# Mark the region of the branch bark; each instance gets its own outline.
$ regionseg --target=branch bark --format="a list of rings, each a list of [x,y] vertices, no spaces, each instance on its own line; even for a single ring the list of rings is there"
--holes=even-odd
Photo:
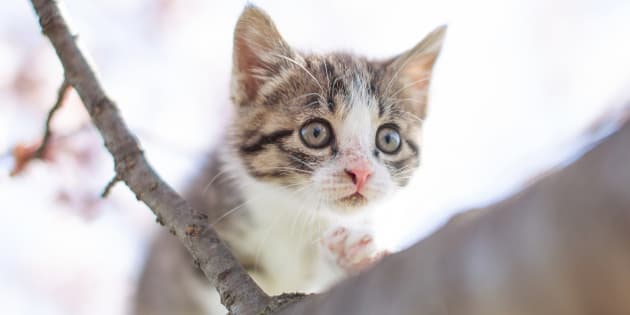
[[[117,107],[105,93],[84,54],[76,44],[76,37],[72,35],[59,9],[57,1],[51,0],[31,0],[44,34],[49,38],[63,66],[67,82],[74,87],[90,115],[94,124],[102,135],[106,147],[114,158],[116,177],[124,181],[135,194],[137,199],[142,201],[155,213],[159,222],[163,222],[183,243],[212,284],[217,287],[223,303],[232,314],[255,314],[266,307],[270,299],[255,283],[237,261],[212,228],[208,226],[206,215],[193,209],[169,186],[160,178],[147,161],[137,141],[121,118]]]

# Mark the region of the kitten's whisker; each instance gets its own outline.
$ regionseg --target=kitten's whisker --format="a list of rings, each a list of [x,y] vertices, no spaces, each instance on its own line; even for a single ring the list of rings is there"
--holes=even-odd
[[[264,193],[260,193],[253,197],[248,199],[234,207],[230,209],[211,222],[209,226],[214,227],[221,221],[238,210],[242,208],[246,205],[261,198],[266,195]],[[286,185],[287,189],[288,188],[296,186],[299,186],[299,184],[293,184],[291,185]]]
[[[320,93],[307,93],[302,95],[293,98],[293,99],[290,100],[293,101],[300,98],[311,96],[315,96],[319,97],[321,101],[325,102],[326,101]]]
[[[417,116],[417,115],[410,113],[408,113],[408,116],[412,116],[410,117],[422,124],[424,123],[424,119],[420,117]]]
[[[415,165],[413,166],[406,166],[396,171],[397,174],[409,172],[412,172],[416,170],[416,166]]]
[[[311,170],[307,170],[291,167],[286,167],[280,166],[278,167],[270,167],[263,169],[260,170],[263,172],[265,172],[277,170],[283,171],[282,170],[288,171],[292,171],[307,174],[311,174],[314,172]]]
[[[287,56],[275,53],[274,54],[276,57],[284,59],[296,65],[306,72],[315,82],[319,87],[321,92],[325,91],[323,87],[314,75],[300,63],[295,60],[294,59]]]
[[[254,266],[257,266],[259,262],[260,256],[267,240],[272,233],[277,224],[280,220],[280,218],[288,215],[292,213],[287,211],[286,211],[282,211],[273,219],[274,223],[273,222],[263,238],[256,250],[255,257]],[[304,186],[306,187],[300,187],[302,188],[289,192],[293,195],[296,195],[304,190],[309,187]],[[295,186],[297,185],[293,185],[291,186]]]
[[[216,174],[209,182],[206,186],[205,184],[203,191],[202,189],[202,194],[206,194],[209,190],[211,186],[219,177],[229,173],[230,170],[228,169],[224,169]]]
[[[414,86],[415,85],[422,82],[428,81],[431,78],[427,75],[426,74],[423,78],[409,83],[405,85],[396,91],[397,92],[392,93],[390,97],[394,97],[403,91]]]
[[[413,171],[409,171],[409,172],[402,173],[398,173],[394,175],[394,176],[398,178],[407,179],[412,177],[414,172]]]
[[[396,177],[400,177],[408,175],[413,174],[414,170],[408,170],[404,171],[392,171],[392,175]]]
[[[230,215],[250,202],[254,200],[248,200],[238,205],[227,211],[216,219],[211,223],[210,222],[210,226],[214,228],[216,225],[217,224],[228,216]]]
[[[392,98],[390,97],[386,99],[391,102],[385,105],[388,106],[393,106],[395,103],[409,101],[407,102],[418,103],[424,103],[422,102],[424,101],[413,98]],[[423,124],[424,120],[424,119],[419,117],[416,115],[410,112],[405,112],[405,115],[411,116],[413,119]]]
[[[384,95],[388,95],[390,89],[393,83],[398,77],[401,72],[405,67],[413,58],[409,57],[408,57],[407,58],[403,63],[404,64],[400,65],[392,77],[389,81],[387,85],[385,90]]]
[[[310,165],[306,162],[297,157],[292,154],[287,155],[294,160],[300,163],[308,168],[309,168],[309,170],[314,172],[315,171],[314,167]]]
[[[399,169],[392,169],[392,171],[397,173],[401,172],[410,171],[414,171],[417,167],[414,165],[406,165]]]
[[[413,177],[414,176],[414,172],[409,172],[405,174],[396,175],[397,178],[404,179],[409,179]]]

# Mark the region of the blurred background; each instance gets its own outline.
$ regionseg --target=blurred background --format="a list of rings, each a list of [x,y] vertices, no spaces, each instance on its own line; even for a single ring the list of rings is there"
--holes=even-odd
[[[388,246],[401,249],[428,234],[453,213],[503,198],[549,167],[573,160],[593,140],[583,133],[595,120],[630,100],[630,2],[621,0],[441,1],[270,1],[254,1],[270,14],[287,41],[299,49],[318,52],[345,50],[375,58],[391,56],[412,47],[437,25],[450,24],[446,43],[434,74],[429,118],[424,133],[423,169],[412,187],[400,195],[398,206],[380,214],[379,232]],[[52,106],[63,77],[58,58],[40,31],[29,1],[4,1],[0,2],[0,241],[0,303],[5,314],[128,314],[137,278],[152,234],[158,227],[151,212],[138,202],[124,185],[117,185],[106,200],[99,196],[113,174],[113,165],[74,91],[53,121],[53,146],[45,161],[34,161],[10,177],[17,165],[15,150],[33,147],[41,137],[48,108]],[[69,21],[89,55],[109,96],[118,103],[124,118],[143,144],[146,154],[163,178],[180,190],[218,140],[215,135],[229,121],[228,81],[231,63],[232,29],[245,2],[198,0],[68,0],[63,2]]]

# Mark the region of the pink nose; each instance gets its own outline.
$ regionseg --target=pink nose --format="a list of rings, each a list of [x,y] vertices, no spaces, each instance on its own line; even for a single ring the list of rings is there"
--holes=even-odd
[[[355,168],[351,169],[346,169],[344,170],[348,175],[356,186],[356,192],[360,192],[372,173],[371,169],[365,168]]]

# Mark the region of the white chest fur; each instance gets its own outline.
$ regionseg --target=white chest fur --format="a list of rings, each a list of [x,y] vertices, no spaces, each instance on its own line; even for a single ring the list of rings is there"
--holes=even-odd
[[[332,262],[323,252],[319,240],[331,226],[331,219],[322,214],[321,210],[298,199],[287,195],[285,191],[259,183],[253,183],[243,190],[248,199],[248,207],[251,221],[245,237],[236,246],[254,256],[256,266],[261,271],[252,273],[255,279],[270,294],[276,294],[293,291],[312,292],[321,290],[343,277],[343,271]]]

